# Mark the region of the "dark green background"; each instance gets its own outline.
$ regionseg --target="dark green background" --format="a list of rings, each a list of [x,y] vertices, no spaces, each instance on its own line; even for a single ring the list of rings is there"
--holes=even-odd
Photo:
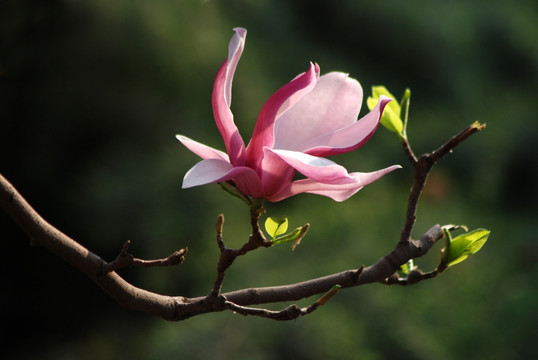
[[[248,237],[248,208],[213,185],[182,191],[181,178],[199,159],[173,138],[178,132],[223,150],[223,144],[212,118],[210,99],[213,79],[226,54],[233,26],[249,29],[245,51],[234,80],[232,109],[243,136],[247,142],[260,107],[273,92],[315,61],[323,72],[342,70],[360,81],[367,96],[371,85],[385,84],[398,98],[408,86],[412,91],[409,136],[416,153],[429,152],[475,120],[487,123],[487,130],[472,137],[435,168],[421,202],[415,236],[419,236],[434,224],[464,224],[493,230],[484,250],[433,280],[407,288],[372,285],[342,291],[324,307],[305,318],[285,323],[224,313],[210,314],[175,323],[121,308],[90,281],[42,248],[34,247],[8,217],[0,214],[1,314],[0,355],[12,359],[177,358],[200,359],[316,359],[339,358],[382,359],[528,359],[537,357],[538,246],[536,237],[538,166],[536,114],[538,110],[538,9],[535,1],[190,1],[50,1],[0,0],[0,169],[47,220],[108,261],[114,258],[126,239],[132,240],[131,252],[143,258],[162,257],[183,246],[190,248],[186,263],[175,268],[121,270],[122,275],[137,286],[170,295],[198,296],[208,293],[213,281],[218,252],[214,239],[214,222],[218,213],[226,214],[225,239],[229,246],[239,247]],[[293,227],[309,222],[313,225],[304,242],[292,253],[287,245],[259,250],[237,261],[227,275],[224,290],[291,283],[372,263],[395,245],[402,225],[412,173],[395,135],[380,128],[370,142],[358,151],[332,159],[355,171],[369,171],[399,163],[405,167],[363,190],[344,203],[308,194],[265,206],[271,216],[287,215]],[[437,264],[440,246],[418,262],[427,271]],[[307,306],[315,297],[298,303]]]

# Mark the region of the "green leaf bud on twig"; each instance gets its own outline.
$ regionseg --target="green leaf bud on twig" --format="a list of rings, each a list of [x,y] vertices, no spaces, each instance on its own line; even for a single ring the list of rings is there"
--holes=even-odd
[[[476,229],[453,238],[450,233],[450,229],[458,228],[452,225],[443,227],[443,230],[445,234],[446,246],[442,251],[443,251],[441,262],[439,266],[439,271],[443,271],[447,268],[464,261],[468,256],[474,254],[480,250],[488,239],[491,230],[483,229]]]

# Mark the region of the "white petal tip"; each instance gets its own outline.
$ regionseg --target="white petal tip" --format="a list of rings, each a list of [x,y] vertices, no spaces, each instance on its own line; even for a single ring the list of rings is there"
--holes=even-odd
[[[379,103],[380,102],[386,103],[395,100],[392,98],[384,95],[380,95],[379,99]]]

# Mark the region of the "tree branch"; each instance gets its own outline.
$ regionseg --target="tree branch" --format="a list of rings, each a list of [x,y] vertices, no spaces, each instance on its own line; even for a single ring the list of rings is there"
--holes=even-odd
[[[207,296],[194,298],[188,298],[180,296],[166,296],[150,292],[131,285],[122,278],[113,270],[107,268],[111,266],[101,258],[52,226],[39,215],[4,177],[0,174],[0,206],[23,230],[34,242],[45,247],[81,271],[124,307],[157,315],[164,319],[174,321],[209,312],[229,310],[252,314],[258,311],[241,309],[244,306],[297,300],[326,292],[338,284],[343,288],[382,281],[396,271],[400,265],[412,258],[424,254],[434,243],[442,237],[442,230],[436,225],[417,242],[399,247],[379,260],[376,264],[365,268],[344,271],[339,273],[290,285],[246,289],[225,293],[220,297]],[[241,255],[250,245],[234,251]],[[285,313],[281,312],[273,318],[280,318]],[[289,315],[290,308],[284,312]],[[262,308],[258,314],[264,313]],[[307,313],[315,309],[311,308]]]
[[[232,265],[236,258],[260,247],[269,247],[273,245],[272,241],[267,241],[259,226],[259,217],[266,211],[262,208],[254,205],[250,207],[250,211],[252,230],[252,234],[247,242],[239,249],[234,249],[226,248],[223,238],[224,215],[220,214],[217,219],[216,225],[217,237],[217,243],[221,252],[217,268],[217,277],[209,296],[216,297],[221,294],[220,293],[226,270]]]
[[[327,303],[332,297],[336,295],[341,287],[340,285],[336,285],[319,299],[308,307],[300,308],[293,304],[280,311],[273,311],[265,309],[247,307],[235,304],[235,303],[225,300],[225,305],[227,309],[245,316],[258,316],[278,320],[290,320],[298,318],[298,317],[307,315],[315,311],[318,307]]]
[[[416,214],[419,198],[426,183],[428,174],[436,163],[454,149],[458,145],[475,133],[484,129],[486,125],[475,122],[456,135],[451,138],[436,150],[429,154],[424,154],[417,159],[412,150],[406,138],[402,142],[404,150],[414,168],[415,173],[414,178],[414,182],[409,196],[406,220],[401,233],[400,242],[407,242],[411,240],[411,236],[416,220]]]
[[[443,237],[443,229],[436,224],[417,240],[411,240],[411,233],[415,223],[418,200],[432,166],[460,143],[477,131],[482,130],[484,126],[475,123],[448,141],[433,153],[423,155],[415,162],[415,181],[410,194],[406,220],[400,240],[392,251],[379,259],[375,264],[289,285],[244,289],[221,294],[220,292],[226,271],[237,257],[257,248],[271,246],[272,242],[266,240],[258,225],[258,220],[263,211],[261,206],[251,205],[251,214],[252,234],[247,242],[239,249],[226,249],[222,236],[224,219],[222,215],[217,220],[217,243],[221,251],[217,271],[217,277],[209,295],[193,298],[160,295],[131,285],[118,275],[116,270],[128,265],[157,266],[174,265],[183,261],[187,248],[181,250],[164,259],[150,260],[137,259],[127,253],[128,241],[114,262],[108,263],[48,223],[31,207],[17,190],[0,173],[0,206],[29,237],[33,242],[43,246],[81,271],[124,307],[157,315],[167,320],[176,321],[205,313],[228,310],[245,315],[254,315],[280,320],[289,320],[312,312],[336,293],[335,287],[347,288],[376,282],[388,284],[408,285],[438,275],[430,273],[411,272],[408,277],[403,279],[394,275],[400,267],[411,259],[419,257],[427,253],[436,242]],[[323,293],[327,293],[310,306],[302,309],[292,305],[280,311],[252,308],[247,306],[297,300]],[[409,147],[409,154],[413,154]]]

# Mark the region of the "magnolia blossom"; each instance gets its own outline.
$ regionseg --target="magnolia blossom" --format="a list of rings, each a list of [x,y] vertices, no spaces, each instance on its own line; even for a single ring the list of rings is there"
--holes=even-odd
[[[345,168],[323,157],[352,151],[363,145],[373,134],[377,127],[384,108],[391,99],[383,96],[369,114],[357,121],[363,94],[360,84],[343,73],[334,72],[321,76],[319,66],[311,63],[307,71],[299,75],[274,93],[261,109],[251,140],[246,147],[234,121],[231,109],[231,89],[234,73],[245,44],[246,29],[234,28],[235,33],[229,44],[228,57],[217,73],[212,94],[212,104],[215,121],[224,141],[227,153],[218,150],[181,135],[176,136],[186,147],[203,159],[187,172],[183,181],[183,188],[232,180],[244,194],[273,201],[279,201],[299,193],[311,193],[329,197],[336,201],[342,201],[350,197],[364,186],[373,182],[400,166],[393,166],[370,173],[348,172]],[[307,178],[293,181],[296,172],[300,173]]]

